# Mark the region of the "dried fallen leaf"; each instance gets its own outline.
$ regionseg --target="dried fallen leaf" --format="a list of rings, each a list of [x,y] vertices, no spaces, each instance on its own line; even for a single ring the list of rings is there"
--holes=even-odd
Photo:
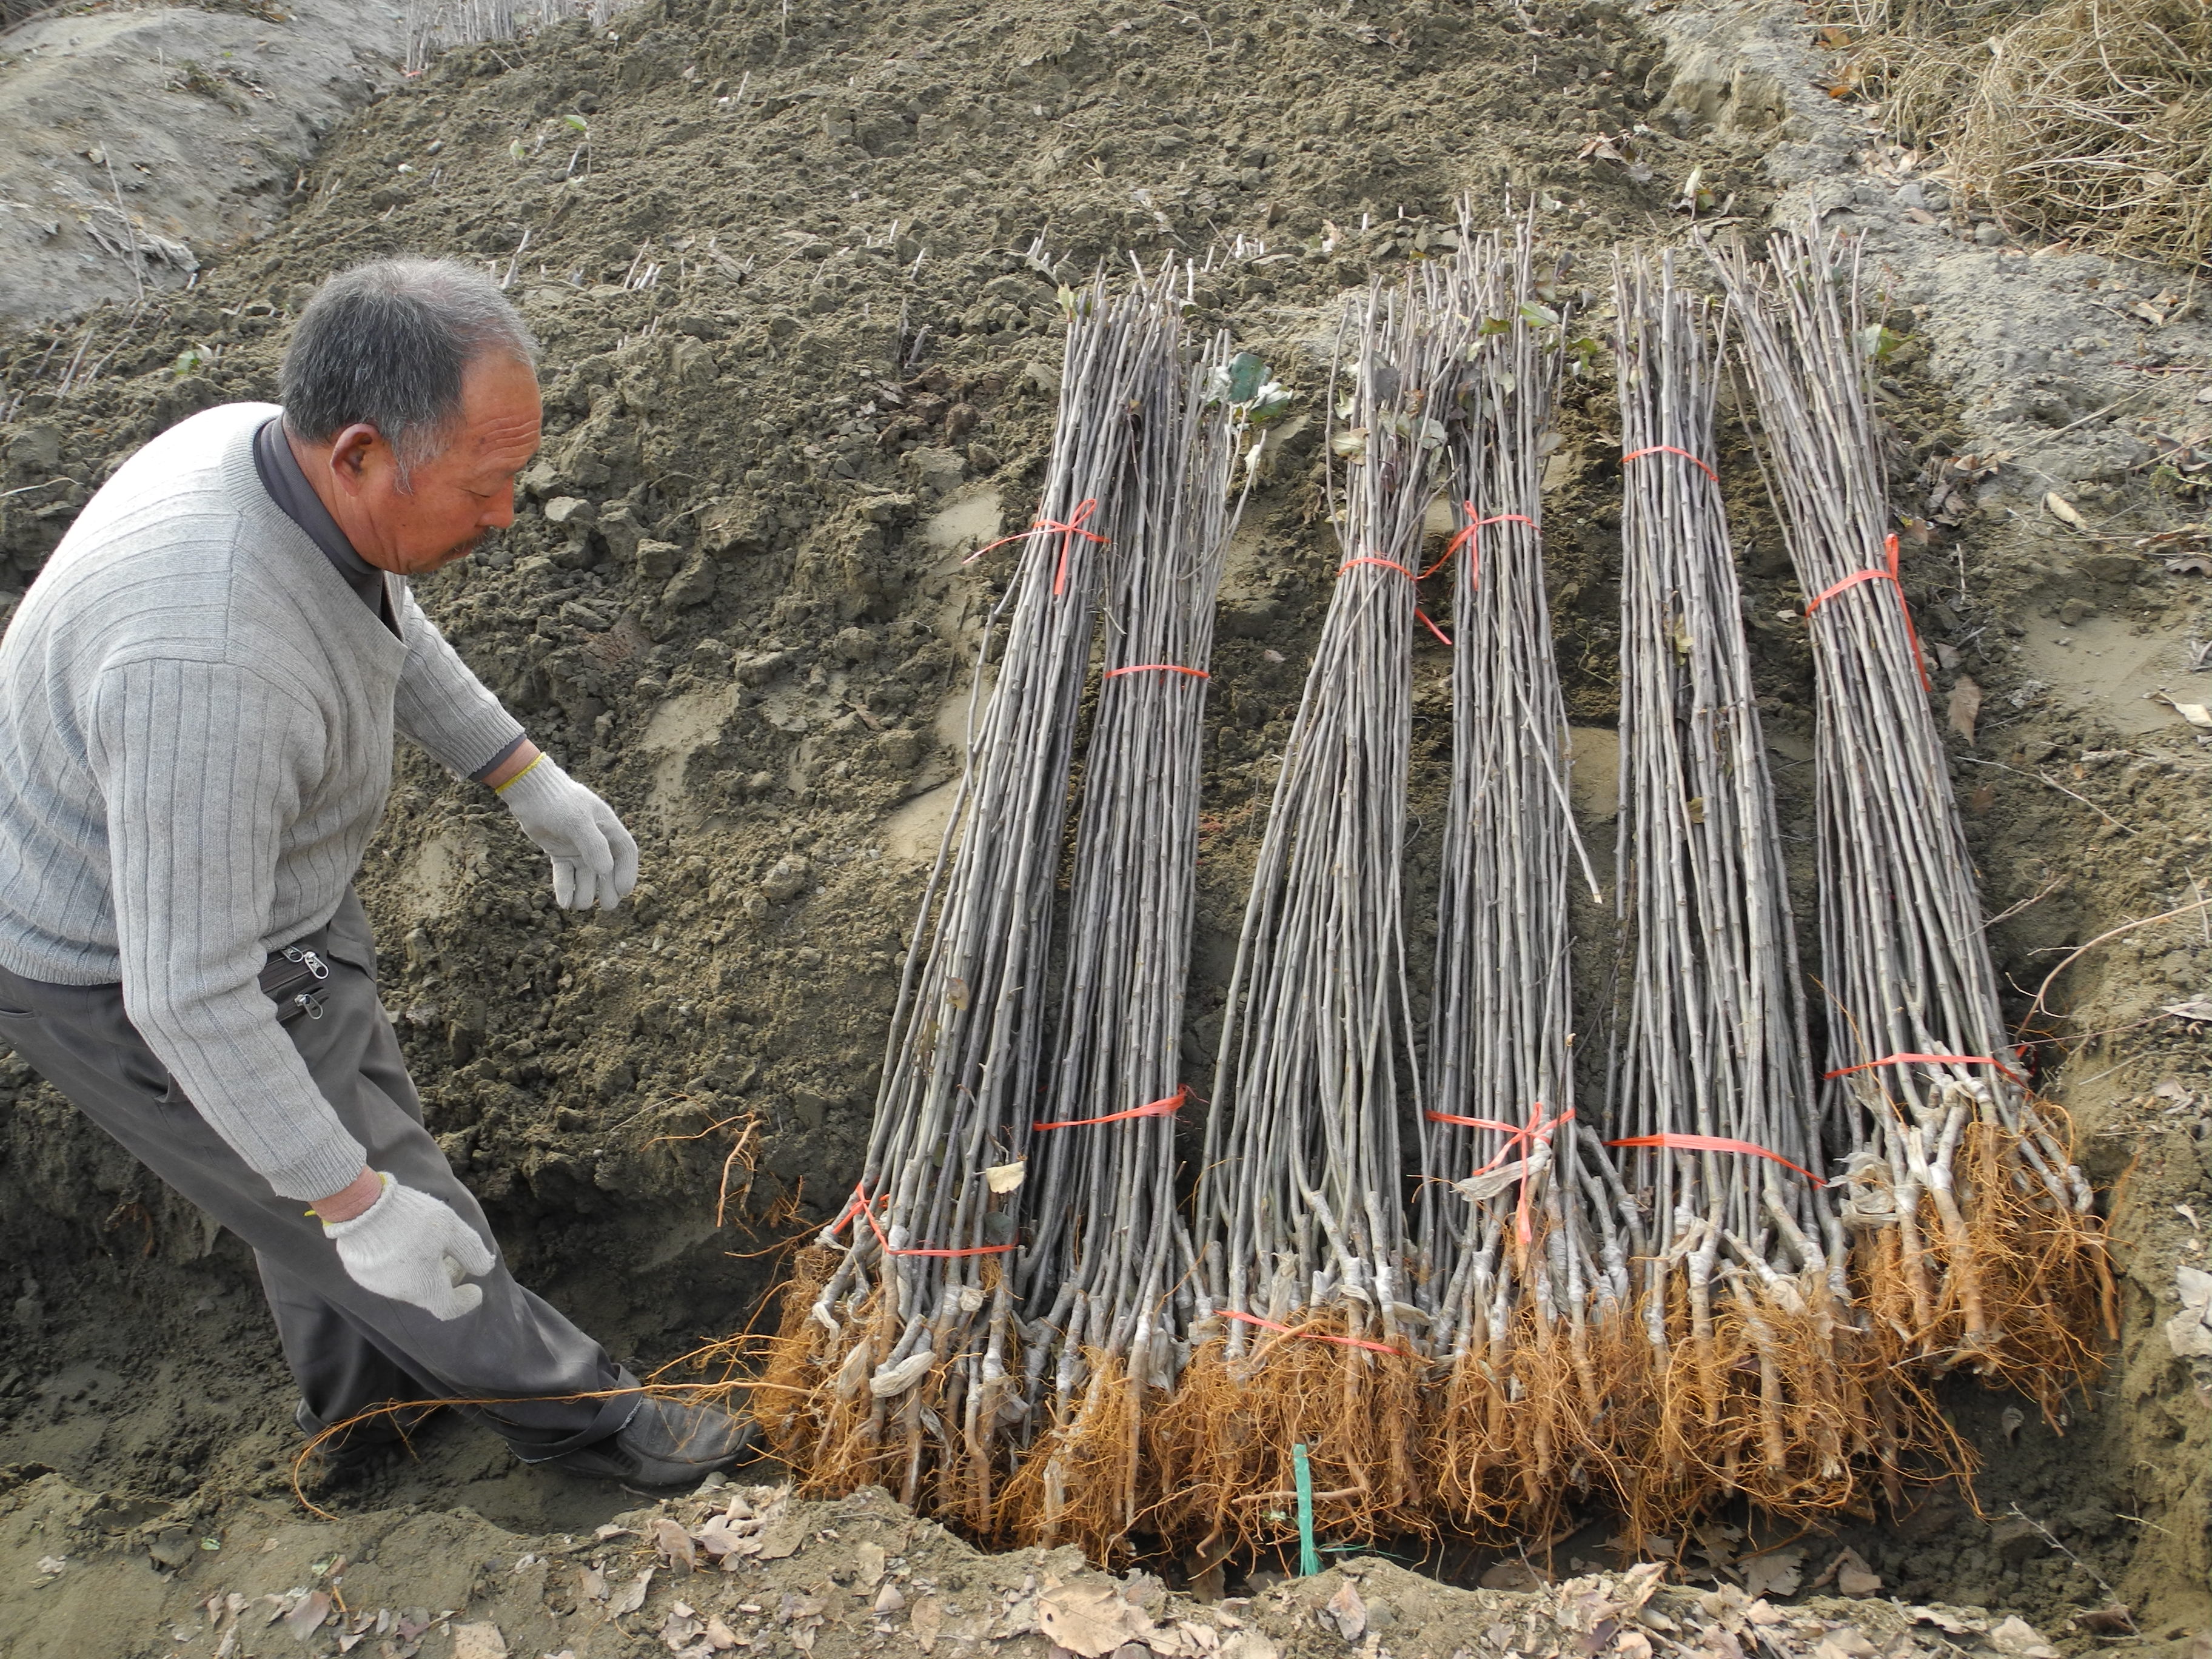
[[[2212,998],[2197,998],[2164,1006],[2161,1011],[2172,1017],[2196,1022],[2212,1022]]]
[[[2184,1358],[2212,1354],[2212,1273],[2185,1266],[2177,1268],[2176,1290],[2182,1304],[2182,1311],[2165,1322],[2165,1332],[2170,1346],[2176,1356]]]
[[[1909,1610],[1916,1622],[1931,1624],[1952,1635],[1979,1634],[1988,1628],[1986,1621],[1958,1613],[1945,1606],[1914,1606]]]
[[[925,1654],[932,1651],[941,1631],[944,1619],[943,1603],[934,1598],[926,1598],[915,1603],[908,1617],[908,1631]],[[1086,1659],[1096,1659],[1096,1656],[1086,1656]]]
[[[1527,1563],[1516,1559],[1509,1559],[1494,1564],[1480,1576],[1480,1587],[1486,1589],[1522,1593],[1533,1593],[1546,1588],[1549,1581]]]
[[[1022,1186],[1026,1174],[1025,1160],[1017,1160],[1012,1163],[987,1168],[983,1172],[988,1190],[995,1195],[1014,1191]]]
[[[855,1545],[853,1550],[855,1586],[863,1593],[871,1589],[883,1577],[886,1564],[886,1553],[881,1545],[864,1541]]]
[[[705,1629],[693,1610],[679,1601],[672,1607],[657,1634],[661,1641],[672,1651],[680,1651]]]
[[[2057,1659],[2057,1650],[2051,1647],[2035,1628],[2016,1615],[2008,1617],[1990,1628],[1987,1637],[1990,1644],[2000,1652],[2017,1659]]]
[[[1367,1623],[1367,1609],[1356,1585],[1347,1578],[1326,1604],[1323,1612],[1325,1620],[1334,1625],[1346,1643],[1357,1642],[1364,1632]]]
[[[2130,1609],[2124,1604],[2115,1603],[2104,1608],[2083,1612],[2075,1617],[2075,1623],[2081,1627],[2100,1634],[2126,1635],[2137,1633]]]
[[[650,1537],[654,1547],[667,1559],[672,1568],[681,1574],[688,1574],[696,1570],[697,1560],[696,1550],[689,1534],[680,1523],[667,1516],[657,1516],[650,1523]]]
[[[475,1622],[453,1627],[452,1652],[453,1659],[507,1659],[508,1650],[502,1634],[496,1626],[489,1622]]]
[[[2086,531],[2088,527],[2086,520],[2072,503],[2055,491],[2046,492],[2044,501],[2045,507],[2052,515],[2072,528]]]
[[[333,1610],[334,1604],[331,1596],[326,1592],[316,1590],[309,1593],[283,1615],[283,1621],[287,1630],[304,1642],[325,1622]]]
[[[60,1574],[66,1565],[66,1557],[47,1555],[40,1558],[36,1564],[36,1570],[40,1574],[50,1576]]]
[[[805,1535],[805,1522],[797,1517],[786,1516],[779,1519],[763,1531],[758,1539],[758,1553],[763,1560],[784,1559],[799,1552],[803,1546]]]
[[[578,1592],[582,1598],[604,1602],[609,1595],[607,1581],[604,1571],[597,1566],[586,1566],[581,1571]]]
[[[1970,744],[1973,741],[1977,722],[1983,702],[1983,692],[1978,683],[1969,676],[1960,674],[1955,683],[1948,702],[1948,720],[1949,726]]]
[[[1101,1659],[1127,1641],[1143,1641],[1152,1632],[1152,1620],[1142,1610],[1125,1600],[1115,1584],[1093,1581],[1065,1584],[1039,1597],[1037,1611],[1038,1627],[1047,1639],[1085,1659]],[[909,1623],[920,1620],[924,1603],[917,1604]]]
[[[643,1606],[656,1568],[647,1567],[642,1571],[610,1608],[611,1616],[618,1617],[635,1612]]]
[[[709,1644],[717,1651],[726,1651],[738,1645],[738,1638],[718,1615],[708,1620],[703,1633]]]
[[[887,1614],[902,1609],[906,1604],[906,1598],[895,1583],[885,1582],[878,1593],[873,1602],[873,1611],[879,1614]]]
[[[1279,1650],[1273,1640],[1257,1630],[1235,1629],[1224,1638],[1220,1651],[1220,1659],[1279,1659]]]
[[[1802,1581],[1806,1552],[1802,1548],[1793,1547],[1770,1551],[1745,1559],[1741,1565],[1744,1595],[1753,1597],[1778,1595],[1786,1596],[1795,1593]]]
[[[1836,1582],[1838,1593],[1845,1597],[1861,1598],[1876,1595],[1882,1588],[1882,1579],[1862,1561],[1853,1565],[1845,1565],[1838,1571]]]

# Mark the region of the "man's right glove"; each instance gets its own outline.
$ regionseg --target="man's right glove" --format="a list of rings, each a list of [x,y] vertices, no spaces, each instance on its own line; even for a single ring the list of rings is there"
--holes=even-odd
[[[463,1278],[490,1272],[496,1256],[447,1203],[423,1193],[405,1188],[384,1173],[384,1190],[368,1208],[349,1220],[324,1225],[325,1235],[334,1241],[341,1263],[353,1280],[374,1293],[422,1308],[441,1320],[452,1320],[474,1310],[483,1299],[481,1287],[460,1283]]]
[[[549,757],[541,755],[495,792],[528,836],[548,854],[551,862],[556,903],[563,908],[588,909],[596,905],[610,911],[633,890],[638,876],[639,846],[611,806],[592,791],[572,778]]]

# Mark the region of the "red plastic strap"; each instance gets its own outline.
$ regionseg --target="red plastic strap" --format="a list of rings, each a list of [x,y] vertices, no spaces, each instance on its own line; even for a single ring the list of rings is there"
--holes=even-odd
[[[1517,1126],[1494,1120],[1443,1113],[1431,1109],[1424,1114],[1429,1121],[1492,1130],[1506,1135],[1506,1144],[1490,1161],[1472,1173],[1476,1176],[1492,1172],[1513,1155],[1516,1146],[1549,1141],[1554,1131],[1576,1116],[1575,1109],[1567,1109],[1549,1121],[1543,1118],[1543,1102],[1534,1103],[1537,1121],[1530,1124]],[[1517,1237],[1525,1245],[1532,1237],[1528,1216],[1528,1183],[1525,1177],[1520,1181],[1516,1209]]]
[[[1372,1341],[1296,1328],[1260,1316],[1230,1310],[1219,1310],[1217,1316],[1247,1323],[1279,1334],[1400,1357],[1411,1357],[1406,1350]]]
[[[1747,1141],[1716,1136],[1668,1133],[1608,1140],[1604,1144],[1615,1147],[1649,1147],[1692,1151],[1705,1151],[1755,1155],[1776,1162],[1802,1176],[1818,1189],[1827,1183],[1821,1178],[1771,1150]]]
[[[1822,603],[1863,582],[1887,580],[1895,586],[1917,668],[1925,690],[1931,688],[1923,654],[1899,578],[1899,545],[1898,535],[1892,533],[1886,538],[1887,568],[1862,569],[1844,577],[1815,597],[1807,606],[1804,613],[1808,619]]]
[[[1032,1130],[1040,1132],[1137,1119],[1175,1115],[1189,1097],[1189,1085],[1184,1085],[1174,1095],[1132,1109],[1097,1117],[1048,1122],[1032,1122]]]
[[[1108,671],[1102,677],[1104,680],[1124,675],[1150,672],[1166,672],[1182,674],[1202,680],[1211,679],[1207,672],[1177,665],[1167,664],[1149,664],[1127,666]]]
[[[1702,471],[1717,485],[1720,482],[1716,471],[1707,462],[1688,451],[1672,445],[1656,445],[1624,454],[1621,459],[1623,464],[1648,456],[1663,453],[1671,453],[1690,461]]]
[[[2008,1065],[1994,1057],[1940,1054],[1901,1053],[1825,1073],[1824,1079],[1831,1079],[1861,1071],[1906,1063],[1981,1065],[1991,1066],[2024,1088],[2027,1086],[2027,1079]]]
[[[962,563],[972,563],[989,551],[1039,532],[1062,533],[1062,544],[1055,571],[1054,592],[1056,598],[1063,593],[1066,567],[1073,538],[1079,535],[1103,546],[1111,539],[1081,527],[1085,520],[1099,505],[1094,497],[1080,502],[1067,523],[1040,519],[1029,530],[999,538],[975,550]]]
[[[1395,571],[1411,580],[1419,580],[1404,566],[1376,556],[1361,556],[1346,561],[1340,568],[1339,575],[1357,565],[1373,565]]]
[[[854,1214],[862,1216],[876,1236],[886,1256],[939,1258],[961,1258],[1005,1253],[1017,1249],[1014,1243],[957,1249],[894,1249],[873,1213],[873,1202],[866,1194],[864,1184],[856,1184],[854,1196],[845,1213],[827,1230],[832,1235],[841,1231]]]
[[[1445,563],[1464,546],[1476,562],[1470,574],[1473,585],[1480,585],[1478,532],[1485,526],[1516,521],[1527,526],[1540,539],[1540,528],[1534,519],[1527,515],[1513,514],[1480,517],[1471,501],[1463,501],[1462,505],[1468,521],[1447,545],[1443,554],[1422,575],[1427,575]]]
[[[1446,647],[1453,647],[1453,641],[1424,611],[1417,608],[1415,616]]]

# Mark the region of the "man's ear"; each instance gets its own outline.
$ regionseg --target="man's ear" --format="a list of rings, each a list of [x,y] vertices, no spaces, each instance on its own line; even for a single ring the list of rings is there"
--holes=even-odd
[[[367,484],[366,466],[371,453],[382,441],[376,428],[366,422],[358,422],[343,428],[332,442],[330,460],[331,471],[340,489],[350,495],[358,495]]]

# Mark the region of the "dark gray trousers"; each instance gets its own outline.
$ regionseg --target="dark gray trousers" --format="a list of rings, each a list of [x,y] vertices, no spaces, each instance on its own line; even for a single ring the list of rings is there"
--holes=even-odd
[[[343,1272],[333,1247],[300,1201],[279,1197],[206,1123],[127,1019],[118,984],[74,987],[26,981],[0,967],[0,1038],[149,1168],[252,1247],[286,1359],[302,1391],[302,1426],[331,1425],[393,1401],[474,1401],[467,1409],[533,1462],[582,1447],[617,1431],[638,1406],[635,1380],[565,1317],[514,1280],[502,1259],[482,1279],[483,1304],[453,1322],[362,1289]],[[320,1018],[293,1017],[286,1027],[321,1091],[377,1170],[444,1201],[499,1255],[479,1204],[457,1178],[422,1121],[420,1103],[377,990],[372,933],[357,897],[349,890],[330,925],[301,942],[330,963],[331,977],[318,983]]]

